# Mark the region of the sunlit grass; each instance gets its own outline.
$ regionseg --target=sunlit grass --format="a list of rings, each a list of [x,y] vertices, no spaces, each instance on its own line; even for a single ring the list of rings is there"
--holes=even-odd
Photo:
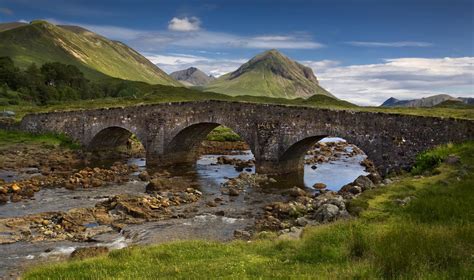
[[[51,133],[43,134],[31,134],[26,132],[18,131],[12,131],[0,130],[0,147],[5,148],[14,147],[19,144],[40,144],[65,147],[73,149],[77,149],[80,145],[72,140],[68,137],[63,134],[55,134]]]

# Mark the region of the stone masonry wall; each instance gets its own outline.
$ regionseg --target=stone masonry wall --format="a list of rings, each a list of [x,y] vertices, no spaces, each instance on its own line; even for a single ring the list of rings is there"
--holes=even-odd
[[[382,174],[410,167],[418,153],[442,143],[474,140],[474,122],[467,120],[425,117],[395,114],[318,109],[313,108],[289,106],[216,101],[180,102],[119,108],[33,114],[25,116],[21,124],[21,129],[35,133],[48,132],[62,132],[72,137],[88,148],[95,136],[104,129],[115,127],[122,128],[137,135],[147,151],[147,163],[163,165],[195,160],[195,148],[216,125],[224,125],[232,129],[242,137],[250,146],[257,162],[257,171],[265,173],[280,173],[295,172],[303,167],[304,152],[317,141],[326,136],[341,137],[361,148],[374,163]]]

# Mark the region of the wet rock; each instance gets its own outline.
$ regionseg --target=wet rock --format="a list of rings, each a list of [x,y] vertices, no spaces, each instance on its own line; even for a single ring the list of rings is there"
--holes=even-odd
[[[307,196],[307,192],[302,189],[298,187],[293,187],[287,191],[285,192],[289,195],[293,197],[306,196]]]
[[[21,187],[17,184],[15,183],[13,184],[12,184],[10,188],[11,188],[12,192],[17,193],[21,191]]]
[[[217,207],[217,203],[216,202],[211,200],[212,201],[209,201],[205,204],[209,207]]]
[[[148,181],[150,180],[150,176],[148,172],[147,171],[143,171],[139,173],[138,178],[143,181]]]
[[[92,180],[91,178],[91,186],[95,188],[100,187],[104,185],[104,182],[102,180],[93,178]]]
[[[96,257],[102,255],[108,254],[109,250],[107,247],[97,246],[96,247],[92,247],[78,248],[74,250],[70,257],[71,259],[78,260],[87,258]]]
[[[13,193],[10,198],[11,202],[18,202],[22,200],[22,198],[19,194],[15,193]]]
[[[216,211],[215,214],[217,216],[225,216],[225,211],[223,210],[219,210],[221,211]]]
[[[4,194],[0,194],[0,204],[4,204],[8,202],[9,200],[8,195]]]
[[[149,193],[159,192],[167,189],[167,187],[169,184],[169,179],[165,178],[155,178],[150,180],[146,187],[146,192]]]
[[[229,188],[228,193],[228,195],[233,196],[239,196],[240,194],[240,190],[239,190],[235,188]]]
[[[323,183],[315,183],[313,186],[314,189],[318,190],[322,190],[327,188],[327,185]]]
[[[139,170],[139,166],[136,164],[132,164],[128,166],[129,170],[129,171],[134,172],[140,171]]]

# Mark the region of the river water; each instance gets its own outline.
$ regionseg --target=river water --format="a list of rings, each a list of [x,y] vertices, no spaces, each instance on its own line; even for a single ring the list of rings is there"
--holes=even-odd
[[[103,234],[95,237],[96,243],[63,241],[53,242],[37,242],[33,243],[21,242],[10,244],[0,245],[0,278],[8,278],[11,272],[23,266],[48,260],[49,261],[64,258],[78,247],[98,245],[116,249],[125,247],[131,244],[146,244],[168,242],[173,240],[202,239],[227,241],[233,239],[234,230],[249,228],[255,223],[254,217],[261,211],[263,206],[281,198],[281,186],[291,186],[304,184],[306,188],[311,189],[314,183],[321,182],[326,184],[330,190],[336,190],[355,179],[360,175],[367,175],[360,163],[366,156],[341,157],[334,161],[316,164],[316,169],[310,165],[305,165],[303,180],[296,182],[286,178],[277,178],[278,182],[265,188],[263,192],[251,188],[238,197],[222,196],[220,192],[221,184],[230,178],[238,177],[239,173],[232,165],[217,164],[217,158],[221,155],[202,155],[194,166],[177,166],[169,170],[172,174],[190,178],[199,184],[200,190],[203,194],[202,199],[193,206],[195,214],[189,218],[183,218],[144,223],[139,225],[128,225],[120,233],[116,232]],[[105,186],[100,188],[78,189],[73,191],[62,188],[43,189],[36,193],[34,199],[14,203],[10,203],[0,206],[0,218],[24,216],[29,214],[52,211],[66,211],[73,208],[82,207],[93,207],[97,202],[105,200],[109,197],[122,193],[141,194],[145,191],[146,182],[137,181],[136,174],[132,174],[132,180],[126,183]],[[228,157],[246,160],[254,158],[250,151],[237,155],[225,155]],[[205,205],[206,201],[213,200],[217,197],[225,199],[216,207],[210,208]],[[129,159],[130,164],[137,164],[143,171],[145,168],[145,158]],[[255,173],[254,167],[242,172]],[[8,174],[8,179],[16,179],[12,174]],[[332,141],[339,139],[328,139]]]

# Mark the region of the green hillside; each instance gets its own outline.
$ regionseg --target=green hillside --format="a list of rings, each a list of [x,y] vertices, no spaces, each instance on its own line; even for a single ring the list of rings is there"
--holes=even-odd
[[[59,62],[76,66],[92,81],[110,76],[127,80],[142,81],[152,84],[161,84],[179,86],[181,85],[140,54],[122,43],[109,40],[104,37],[80,27],[72,26],[57,26],[45,21],[35,21],[29,24],[17,25],[10,23],[0,24],[0,56],[9,56],[14,60],[16,65],[25,68],[34,63],[41,65],[47,62]]]
[[[334,97],[333,95],[320,86],[311,68],[302,65],[288,58],[276,50],[270,50],[256,56],[235,71],[222,76],[216,80],[205,86],[204,90],[222,93],[234,96],[239,95],[264,96],[271,97],[287,98],[291,99],[300,97],[305,98],[318,94]]]

